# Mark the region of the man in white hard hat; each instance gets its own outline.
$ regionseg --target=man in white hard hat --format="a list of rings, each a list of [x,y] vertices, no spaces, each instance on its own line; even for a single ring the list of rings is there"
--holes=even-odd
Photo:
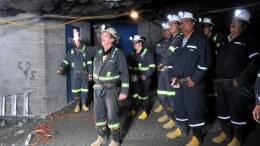
[[[71,85],[72,91],[71,91],[75,101],[76,105],[74,111],[76,113],[80,112],[81,108],[82,108],[83,111],[89,111],[89,107],[87,107],[88,89],[89,83],[88,81],[92,79],[92,73],[93,69],[91,57],[87,55],[82,51],[82,47],[78,41],[75,41],[79,38],[73,38],[75,47],[68,51],[58,70],[57,69],[57,73],[63,75],[68,68],[70,68],[71,72]],[[83,105],[80,107],[80,103]]]
[[[159,118],[157,122],[164,122],[168,121],[167,123],[163,125],[164,130],[165,129],[170,129],[174,127],[175,125],[174,118],[175,120],[174,113],[174,99],[176,95],[176,92],[172,86],[171,86],[168,74],[169,69],[171,69],[170,62],[172,58],[172,54],[173,54],[176,48],[175,46],[176,42],[180,41],[179,36],[180,38],[179,24],[180,20],[179,16],[172,14],[174,15],[168,15],[167,18],[168,18],[169,30],[171,33],[171,38],[169,44],[165,47],[161,47],[159,44],[156,49],[157,53],[161,55],[160,65],[161,64],[162,65],[162,69],[160,70],[160,74],[158,80],[158,84],[157,95],[160,100],[161,104],[163,107],[165,114],[165,115]]]
[[[112,140],[109,146],[120,146],[120,134],[119,105],[118,100],[123,100],[127,98],[129,87],[129,78],[126,59],[124,54],[122,50],[118,49],[115,45],[119,39],[117,32],[114,28],[102,28],[101,33],[101,46],[95,46],[93,47],[87,46],[84,50],[87,54],[94,58],[94,62],[93,79],[95,83],[94,87],[94,104],[95,124],[97,128],[98,133],[98,137],[96,141],[91,144],[91,146],[101,146],[107,142],[107,125],[111,132]],[[74,29],[74,35],[79,37],[79,33]]]
[[[192,131],[193,135],[191,141],[185,146],[198,146],[202,144],[205,132],[204,129],[205,122],[204,117],[204,97],[203,92],[204,86],[203,82],[204,76],[211,62],[210,51],[210,47],[209,42],[204,35],[197,31],[195,31],[195,19],[192,13],[188,12],[179,12],[180,20],[180,27],[183,34],[181,41],[177,43],[176,48],[178,47],[173,54],[171,64],[172,68],[169,72],[169,76],[171,77],[173,85],[180,85],[179,92],[180,95],[176,97],[174,104],[175,106],[177,127],[174,131],[167,134],[167,137],[173,139],[180,137],[186,137],[188,134],[188,124]]]
[[[212,81],[214,80],[212,79],[216,79],[215,69],[216,65],[216,55],[218,47],[228,41],[227,37],[221,33],[216,33],[214,29],[214,21],[210,18],[206,17],[202,19],[201,23],[201,27],[203,32],[205,36],[209,39],[210,43],[212,63],[207,72],[205,78],[205,98],[210,98],[211,100],[215,98],[216,98],[216,83]],[[215,112],[215,108],[210,105],[206,102],[206,107],[208,110],[207,119],[211,121],[214,121],[215,119]]]
[[[169,25],[167,21],[166,23],[162,23],[163,37],[163,38],[158,41],[156,48],[161,48],[160,47],[166,48],[166,45],[167,47],[171,38],[171,34],[169,30]],[[163,64],[161,62],[161,60],[162,56],[158,53],[157,52],[159,51],[156,51],[156,59],[157,73],[157,77],[159,78],[161,68],[162,70]],[[161,113],[163,111],[163,107],[161,103],[161,101],[158,97],[159,102],[159,106],[155,108],[154,112],[159,113]],[[155,49],[157,50],[159,49]],[[159,83],[159,80],[158,81]]]
[[[221,126],[221,130],[220,134],[211,140],[215,143],[222,143],[227,140],[228,140],[230,136],[233,135],[232,140],[227,146],[239,146],[243,144],[243,137],[246,126],[248,121],[250,117],[248,117],[250,111],[247,110],[248,105],[251,103],[250,98],[252,99],[251,95],[244,94],[243,90],[249,86],[254,84],[255,76],[259,68],[259,50],[256,46],[255,38],[251,35],[246,32],[246,30],[250,22],[251,15],[247,10],[243,9],[241,10],[236,10],[232,21],[230,26],[230,30],[231,34],[228,36],[229,42],[225,43],[219,47],[217,51],[216,72],[217,77],[219,80],[223,80],[223,82],[218,82],[217,87],[217,106],[218,118],[220,122]],[[235,133],[231,134],[231,131]]]
[[[145,120],[148,116],[148,106],[149,92],[151,81],[151,77],[156,69],[155,62],[155,60],[153,52],[147,48],[144,47],[144,43],[146,39],[145,37],[138,35],[133,36],[135,37],[129,37],[132,42],[134,49],[134,51],[129,55],[128,60],[128,66],[129,72],[131,76],[130,88],[130,92],[132,101],[132,108],[128,115],[133,117],[136,114],[140,107],[142,107],[142,112],[139,116],[138,118],[142,120]]]

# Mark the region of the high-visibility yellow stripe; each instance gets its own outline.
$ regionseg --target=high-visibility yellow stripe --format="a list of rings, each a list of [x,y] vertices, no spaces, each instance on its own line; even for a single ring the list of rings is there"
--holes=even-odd
[[[98,127],[99,126],[103,126],[107,124],[107,121],[103,121],[105,122],[96,122],[96,126]]]
[[[80,89],[72,89],[72,93],[76,93],[80,92]]]
[[[157,94],[166,95],[167,95],[167,91],[159,90],[157,90]]]
[[[129,83],[122,83],[122,87],[129,87]]]
[[[171,52],[173,52],[177,49],[175,47],[171,46],[168,48]]]
[[[170,96],[174,96],[175,94],[175,92],[173,91],[169,92],[171,91],[167,91],[167,95]]]
[[[64,62],[67,66],[69,63],[69,62],[65,60],[63,60],[63,64]]]
[[[92,64],[92,61],[88,61],[87,63],[88,65]]]
[[[80,91],[84,92],[88,92],[88,89],[85,89],[81,88]]]
[[[119,79],[120,76],[119,75],[117,76],[111,76],[109,77],[105,76],[107,77],[101,76],[97,76],[99,75],[95,74],[92,76],[96,79],[99,79],[101,81],[109,81]]]
[[[108,127],[112,130],[119,129],[120,127],[120,123],[116,123],[114,124],[108,124]]]
[[[143,96],[138,95],[138,99],[143,100],[149,99],[148,98],[148,96],[143,97]]]
[[[148,66],[152,68],[155,67],[157,66],[154,64],[151,64]]]

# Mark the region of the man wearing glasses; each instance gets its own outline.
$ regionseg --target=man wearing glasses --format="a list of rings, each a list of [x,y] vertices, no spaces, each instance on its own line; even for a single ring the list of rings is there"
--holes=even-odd
[[[210,46],[209,42],[205,36],[199,32],[195,31],[195,19],[192,13],[188,12],[180,12],[179,15],[181,20],[180,23],[181,31],[185,34],[181,37],[182,41],[179,42],[176,47],[178,47],[172,57],[172,68],[170,71],[169,75],[171,78],[172,84],[176,86],[179,85],[180,95],[176,97],[175,103],[176,118],[177,126],[176,130],[167,134],[168,138],[174,139],[178,137],[186,137],[188,134],[188,125],[192,128],[193,136],[189,143],[185,146],[197,146],[201,145],[203,141],[204,130],[205,121],[203,116],[204,112],[204,103],[203,90],[204,86],[203,81],[204,76],[211,62],[210,51]]]
[[[249,85],[253,85],[256,77],[257,72],[259,68],[259,62],[257,62],[259,55],[259,48],[257,48],[254,39],[250,34],[246,33],[246,30],[250,23],[251,14],[247,10],[244,9],[240,10],[236,10],[231,23],[230,28],[231,33],[228,37],[229,41],[218,48],[217,53],[216,70],[216,74],[219,80],[223,80],[224,81],[217,84],[217,106],[218,118],[220,122],[221,126],[221,130],[220,134],[212,139],[213,142],[220,144],[227,140],[231,137],[231,131],[233,131],[233,136],[232,140],[227,146],[239,146],[243,144],[244,134],[247,123],[249,119],[250,111],[247,110],[247,106],[252,102],[253,97],[244,94],[243,90]],[[232,125],[233,129],[230,129]]]

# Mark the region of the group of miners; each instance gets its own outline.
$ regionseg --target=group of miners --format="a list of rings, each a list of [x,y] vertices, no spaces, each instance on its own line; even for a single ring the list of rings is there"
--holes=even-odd
[[[205,96],[213,96],[217,95],[217,113],[221,128],[220,134],[213,138],[212,142],[219,144],[229,140],[228,146],[239,146],[243,144],[244,136],[247,124],[249,119],[248,114],[248,106],[252,101],[253,96],[256,95],[256,106],[253,112],[253,117],[258,123],[260,111],[260,82],[259,84],[260,73],[257,74],[260,65],[259,60],[259,49],[255,40],[255,37],[247,32],[251,16],[246,9],[236,10],[230,25],[230,35],[226,37],[223,34],[214,32],[214,22],[209,18],[203,18],[200,22],[201,29],[197,29],[196,25],[197,21],[191,12],[179,12],[178,15],[173,14],[168,16],[168,22],[163,24],[163,31],[164,37],[158,43],[154,52],[144,46],[145,36],[137,35],[129,38],[135,50],[126,58],[124,52],[116,47],[119,37],[117,31],[113,28],[101,28],[101,44],[93,47],[85,45],[81,39],[78,30],[74,30],[74,37],[75,47],[69,51],[56,73],[63,74],[68,66],[72,71],[72,91],[76,104],[74,112],[79,112],[82,107],[83,112],[89,110],[86,104],[86,100],[88,92],[88,81],[92,80],[95,82],[94,87],[94,105],[95,123],[98,133],[98,138],[90,146],[99,146],[106,143],[108,139],[107,137],[108,127],[111,131],[112,140],[109,146],[120,146],[119,100],[123,100],[130,96],[132,103],[131,109],[128,115],[132,117],[136,115],[140,107],[142,107],[142,111],[138,118],[142,120],[146,119],[149,113],[148,108],[148,97],[151,78],[157,69],[158,77],[157,96],[160,104],[155,110],[156,113],[164,112],[165,114],[157,120],[161,123],[167,122],[162,127],[166,129],[175,129],[167,134],[167,138],[174,139],[180,137],[187,137],[190,128],[192,131],[193,137],[186,146],[198,146],[202,144],[206,133],[205,128],[205,120],[204,116],[205,108]],[[82,106],[80,109],[80,99],[82,99]],[[93,63],[91,58],[94,58]],[[255,90],[253,86],[255,83]]]

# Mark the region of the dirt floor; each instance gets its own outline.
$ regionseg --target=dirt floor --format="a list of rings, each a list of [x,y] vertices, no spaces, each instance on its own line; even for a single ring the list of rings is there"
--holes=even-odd
[[[30,146],[34,144],[48,146],[89,146],[96,139],[97,135],[94,124],[93,109],[93,101],[90,105],[91,110],[87,112],[82,111],[77,114],[73,113],[74,103],[68,106],[62,110],[57,112],[45,119],[35,118],[26,118],[20,117],[16,118],[10,117],[1,117],[0,120],[1,124],[0,129],[0,146],[23,146],[28,136],[31,132]],[[173,130],[166,130],[162,128],[163,124],[157,122],[157,119],[163,115],[163,113],[158,114],[154,112],[154,108],[158,106],[158,102],[157,102],[154,94],[151,94],[150,99],[151,111],[148,118],[143,121],[138,119],[138,115],[142,112],[140,110],[134,118],[130,118],[126,116],[130,108],[130,99],[119,103],[122,111],[121,116],[121,124],[122,146],[173,146],[171,145],[180,146],[184,145],[191,139],[191,132],[187,138],[179,138],[175,140],[166,139],[166,134]],[[211,143],[211,138],[217,134],[220,129],[218,122],[214,121],[208,123],[206,126],[207,134],[204,142],[202,146],[225,146],[229,142],[219,145]],[[244,146],[260,146],[260,127],[255,124],[249,128],[250,132],[245,141]],[[5,122],[4,126],[2,125],[4,120]],[[33,131],[38,129],[37,133]],[[43,129],[46,133],[40,130]]]

